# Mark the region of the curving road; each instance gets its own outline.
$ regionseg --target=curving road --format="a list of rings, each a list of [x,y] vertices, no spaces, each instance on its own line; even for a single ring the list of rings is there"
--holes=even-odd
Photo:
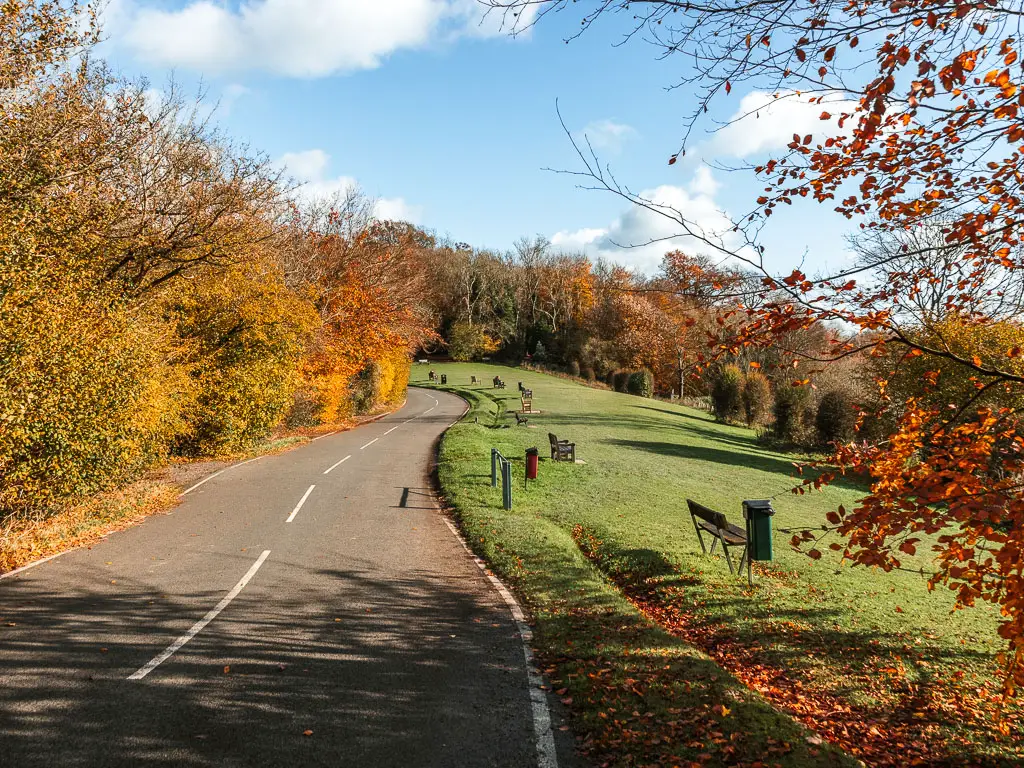
[[[291,452],[238,465],[192,489],[174,512],[0,581],[0,766],[544,766],[555,766],[543,695],[530,688],[522,641],[508,606],[438,514],[430,479],[437,438],[464,411],[464,401],[449,395],[411,388],[405,408],[377,422],[315,441]]]

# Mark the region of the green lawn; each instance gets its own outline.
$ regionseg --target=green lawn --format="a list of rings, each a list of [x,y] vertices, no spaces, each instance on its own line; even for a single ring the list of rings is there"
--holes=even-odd
[[[1011,736],[1000,736],[993,725],[997,612],[987,605],[951,614],[951,594],[928,591],[920,574],[849,568],[830,553],[816,563],[790,550],[786,533],[775,535],[775,562],[758,573],[754,589],[729,574],[725,560],[702,556],[684,502],[691,497],[742,524],[741,499],[774,497],[776,529],[820,524],[829,510],[857,499],[858,487],[850,482],[801,496],[792,495],[794,457],[758,446],[750,429],[716,424],[708,414],[665,403],[581,386],[571,381],[522,370],[481,364],[441,364],[428,367],[448,376],[448,389],[469,398],[474,408],[442,440],[439,473],[442,486],[472,543],[517,590],[535,615],[538,650],[552,680],[574,715],[583,748],[598,764],[629,765],[855,765],[832,742],[871,765],[908,765],[917,757],[933,765],[1016,764],[1024,755],[1018,708],[1010,711]],[[513,459],[521,482],[524,450],[532,445],[541,448],[540,478],[526,490],[517,482],[512,512],[502,511],[499,491],[489,487],[491,446]],[[581,465],[547,462],[547,432],[576,441]],[[505,410],[518,407],[518,381],[534,390],[536,415],[530,417],[530,428],[518,427]],[[411,383],[426,384],[428,365],[415,365]],[[509,384],[505,391],[489,387],[496,372]],[[906,565],[928,569],[927,555]],[[797,721],[811,724],[824,741]],[[471,387],[471,374],[484,383]]]

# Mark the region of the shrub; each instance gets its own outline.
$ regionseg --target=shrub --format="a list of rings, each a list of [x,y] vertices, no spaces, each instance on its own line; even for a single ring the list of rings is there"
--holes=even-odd
[[[382,356],[377,362],[380,373],[378,378],[373,407],[396,406],[403,402],[407,393],[411,361],[408,354],[404,348],[400,348]]]
[[[764,422],[767,418],[771,406],[772,398],[771,387],[767,378],[759,371],[753,369],[747,376],[744,382],[742,395],[744,411],[748,426],[754,426]]]
[[[576,360],[571,360],[568,367],[568,373],[572,376],[579,377],[581,373],[580,363]]]
[[[841,390],[831,390],[823,395],[818,406],[815,422],[819,439],[824,444],[841,443],[849,441],[853,437],[856,424],[856,415],[854,405],[847,394]]]
[[[796,386],[788,382],[783,382],[776,388],[773,406],[774,424],[772,430],[773,436],[778,440],[788,443],[798,444],[805,441],[808,429],[808,424],[812,405],[809,387],[803,386]]]
[[[467,322],[454,323],[452,328],[449,343],[449,350],[454,360],[462,362],[471,361],[492,353],[497,350],[499,345],[487,334],[483,326],[471,324]]]
[[[612,376],[612,381],[611,383],[614,391],[621,393],[627,393],[630,374],[628,371],[616,371]]]
[[[643,397],[651,397],[653,394],[653,375],[651,371],[646,368],[630,373],[627,385],[628,393]]]
[[[743,407],[742,391],[743,387],[743,377],[739,368],[734,365],[727,365],[720,370],[714,380],[711,395],[713,408],[716,418],[723,421],[739,417]]]
[[[349,396],[354,414],[361,414],[369,412],[373,407],[377,382],[377,374],[376,365],[371,363],[364,368],[351,379],[349,386]]]
[[[538,362],[542,362],[546,361],[547,357],[547,351],[545,346],[542,341],[538,341],[536,345],[535,350],[533,355],[533,359]]]
[[[185,415],[188,426],[176,441],[176,450],[187,455],[211,455],[233,452],[264,437],[286,414],[302,381],[297,369],[317,320],[313,307],[288,290],[276,269],[256,262],[226,270],[213,272],[187,286],[180,285],[168,303],[168,314],[179,337],[191,352],[184,361],[198,390],[194,401]]]
[[[131,479],[138,471],[165,454],[171,435],[180,427],[178,398],[167,391],[189,383],[174,370],[163,365],[167,340],[159,329],[135,312],[99,298],[94,300],[57,285],[4,293],[0,279],[0,468],[0,511],[15,512],[44,509],[64,499],[83,496]]]
[[[586,381],[591,382],[595,381],[595,372],[592,368],[588,367],[582,367],[580,373],[581,377],[585,379]]]

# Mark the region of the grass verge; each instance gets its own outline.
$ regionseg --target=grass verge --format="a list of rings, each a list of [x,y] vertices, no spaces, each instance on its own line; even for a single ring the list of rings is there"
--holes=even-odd
[[[729,574],[723,560],[702,556],[684,505],[689,496],[740,521],[740,500],[776,496],[777,528],[817,524],[839,503],[851,504],[864,490],[849,482],[803,496],[791,495],[794,457],[758,446],[750,430],[714,423],[706,414],[663,403],[587,388],[534,372],[475,364],[432,365],[473,405],[468,417],[446,434],[440,450],[439,480],[471,543],[518,591],[535,616],[538,654],[575,717],[582,748],[600,765],[843,765],[859,759],[871,765],[1018,765],[1024,757],[1019,706],[1008,710],[1009,735],[994,725],[998,614],[986,606],[951,614],[952,595],[927,591],[920,574],[851,568],[828,555],[816,563],[788,549],[786,533],[778,533],[775,562],[759,569],[754,589]],[[540,480],[514,490],[514,510],[506,513],[489,481],[489,451],[494,446],[513,459],[520,479],[524,449],[536,444],[545,456],[548,431],[575,441],[583,466],[542,461]],[[534,391],[533,428],[516,427],[504,410],[518,405],[517,380]],[[507,391],[468,386],[471,374],[486,382],[497,373],[510,384]],[[423,383],[427,371],[414,368],[414,383]],[[910,565],[927,570],[926,554]]]

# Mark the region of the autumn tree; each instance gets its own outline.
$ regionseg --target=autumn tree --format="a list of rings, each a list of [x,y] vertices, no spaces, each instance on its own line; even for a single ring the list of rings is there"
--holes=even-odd
[[[287,285],[301,295],[309,297],[320,317],[319,328],[302,366],[303,376],[312,392],[316,420],[329,422],[347,414],[350,390],[357,375],[373,367],[386,372],[384,388],[393,392],[394,377],[405,375],[410,353],[430,335],[430,320],[424,303],[426,254],[433,247],[432,238],[409,224],[377,220],[371,201],[355,189],[338,196],[295,205],[278,247]]]
[[[836,321],[863,331],[858,337],[833,337],[829,359],[867,353],[922,360],[922,397],[905,402],[888,441],[846,446],[833,457],[842,469],[864,471],[872,478],[871,491],[855,509],[833,512],[828,526],[846,538],[831,545],[855,563],[899,568],[903,553],[913,553],[925,534],[934,536],[937,570],[930,584],[949,586],[961,607],[983,600],[999,604],[1005,618],[999,632],[1007,640],[1006,693],[1013,693],[1024,680],[1024,498],[1019,480],[1024,469],[1024,437],[1020,433],[1017,403],[1024,380],[1017,366],[1022,347],[954,344],[922,327],[914,313],[905,311],[937,285],[948,287],[941,309],[980,329],[997,323],[1021,324],[1022,228],[1020,181],[1024,172],[1024,130],[1019,6],[997,0],[900,0],[896,2],[818,0],[684,3],[661,0],[608,0],[576,5],[559,0],[485,0],[512,25],[570,7],[581,9],[584,30],[621,10],[635,33],[687,67],[677,73],[693,104],[680,145],[666,153],[670,165],[687,151],[689,135],[715,103],[738,89],[756,89],[820,112],[820,130],[794,135],[786,150],[747,169],[764,182],[764,191],[737,225],[749,247],[736,251],[705,235],[682,211],[658,210],[713,253],[729,252],[763,275],[762,302],[740,308],[742,322],[720,340],[724,353],[773,344],[780,334]],[[855,266],[827,274],[773,274],[765,265],[756,232],[777,209],[803,200],[818,202],[867,232],[900,242],[895,253],[881,249]],[[582,152],[583,170],[602,186],[650,209],[653,203],[632,194]],[[938,377],[951,366],[964,372],[971,387],[946,393],[937,387]],[[927,229],[928,243],[905,236]],[[922,256],[909,269],[903,256]],[[528,5],[537,14],[518,15]]]

